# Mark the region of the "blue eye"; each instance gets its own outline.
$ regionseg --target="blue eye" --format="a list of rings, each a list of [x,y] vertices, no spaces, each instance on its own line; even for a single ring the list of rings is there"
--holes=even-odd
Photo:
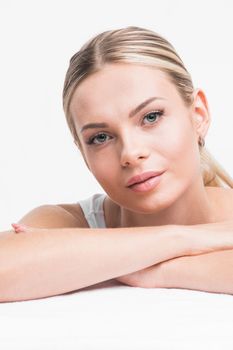
[[[106,143],[107,139],[107,138],[111,138],[110,136],[103,132],[100,133],[95,135],[89,138],[86,143],[89,145],[100,145]],[[163,110],[155,110],[157,111],[153,111],[143,116],[143,120],[147,119],[148,122],[146,124],[152,125],[158,122],[159,119],[163,116],[164,112]]]
[[[90,138],[87,143],[90,144],[95,144],[99,145],[104,143],[105,142],[107,137],[108,137],[108,135],[104,133],[100,133],[96,135],[95,136]],[[97,142],[93,142],[96,140],[97,140]],[[99,141],[101,142],[98,142]]]
[[[158,121],[159,118],[162,117],[162,116],[164,112],[161,110],[157,110],[159,111],[153,111],[147,114],[143,117],[143,120],[147,118],[147,120],[149,123],[150,124],[151,124]]]

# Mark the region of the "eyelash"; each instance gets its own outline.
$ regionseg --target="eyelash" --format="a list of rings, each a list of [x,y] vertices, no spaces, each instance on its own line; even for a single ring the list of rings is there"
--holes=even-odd
[[[148,116],[152,114],[156,114],[157,116],[157,117],[156,121],[155,121],[151,123],[148,123],[152,125],[153,125],[159,122],[157,121],[163,116],[164,112],[164,110],[154,110],[156,111],[152,111],[146,114],[142,117],[142,120],[146,118]],[[93,136],[92,136],[88,139],[86,143],[89,145],[93,145],[98,146],[103,144],[106,142],[99,143],[99,144],[94,143],[94,140],[100,135],[106,135],[106,133],[102,132],[101,132],[97,134]]]

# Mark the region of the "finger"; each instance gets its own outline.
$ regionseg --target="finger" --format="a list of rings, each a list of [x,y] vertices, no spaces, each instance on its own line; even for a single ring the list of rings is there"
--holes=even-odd
[[[16,233],[28,231],[26,230],[28,229],[26,225],[13,223],[11,224],[14,229]]]

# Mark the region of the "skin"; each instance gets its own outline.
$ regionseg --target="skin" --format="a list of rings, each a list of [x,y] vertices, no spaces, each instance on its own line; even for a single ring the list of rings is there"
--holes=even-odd
[[[222,200],[224,189],[213,188],[204,186],[200,170],[200,157],[198,141],[200,135],[205,139],[210,123],[210,113],[204,92],[200,89],[194,90],[192,106],[186,106],[179,93],[166,74],[160,70],[145,66],[125,63],[106,64],[101,70],[85,79],[76,89],[70,104],[70,111],[74,120],[80,143],[76,142],[90,171],[108,195],[104,203],[107,227],[153,226],[170,224],[189,225],[214,222],[223,218],[216,205],[221,196]],[[159,185],[149,192],[137,193],[126,187],[127,182],[132,176],[151,170],[165,170]],[[163,98],[151,102],[133,117],[129,118],[130,111],[147,99],[155,96]],[[85,123],[106,122],[109,127],[90,129],[80,132]],[[147,114],[159,110],[163,110],[163,117],[154,117]],[[87,144],[88,138],[101,134],[92,145]]]
[[[76,89],[71,102],[71,111],[80,140],[77,144],[89,169],[108,195],[104,202],[105,221],[107,227],[120,227],[151,226],[171,224],[184,225],[191,225],[229,220],[233,220],[232,204],[233,200],[233,190],[216,187],[204,187],[200,170],[200,157],[198,143],[199,134],[205,138],[210,124],[210,116],[207,102],[204,92],[199,89],[195,89],[193,97],[193,104],[187,108],[175,87],[170,81],[167,75],[159,70],[143,66],[117,63],[105,66],[102,70],[85,79]],[[199,269],[203,275],[209,273],[208,266],[213,266],[214,258],[219,260],[220,270],[225,265],[220,262],[225,261],[224,252],[215,252],[213,257],[209,254],[198,257],[184,257],[167,261],[115,279],[121,282],[133,286],[150,287],[188,286],[183,282],[182,277],[187,269],[186,264],[193,273],[193,285],[207,291],[210,278],[203,282],[199,277]],[[126,187],[126,183],[130,177],[148,170],[166,170],[159,185],[152,191],[144,193],[136,193]],[[164,100],[156,100],[149,104],[132,118],[128,118],[129,112],[145,100],[153,96],[161,96]],[[105,122],[110,126],[99,129],[91,129],[81,133],[80,130],[86,123]],[[164,109],[163,117],[152,123],[144,116],[151,112]],[[87,145],[86,140],[98,133],[105,133],[107,138],[100,138],[96,141],[104,144],[96,145]],[[82,215],[76,204],[64,206],[73,214]],[[15,224],[13,227],[16,233],[25,231],[25,226]],[[89,227],[87,222],[83,226]],[[31,231],[27,226],[26,231]]]

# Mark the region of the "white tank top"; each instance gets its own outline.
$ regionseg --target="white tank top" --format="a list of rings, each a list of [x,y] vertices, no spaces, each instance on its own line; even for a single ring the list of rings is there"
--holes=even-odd
[[[97,193],[86,199],[77,202],[81,207],[85,217],[91,229],[92,228],[106,228],[106,226],[104,214],[103,202],[107,194],[103,194]]]

